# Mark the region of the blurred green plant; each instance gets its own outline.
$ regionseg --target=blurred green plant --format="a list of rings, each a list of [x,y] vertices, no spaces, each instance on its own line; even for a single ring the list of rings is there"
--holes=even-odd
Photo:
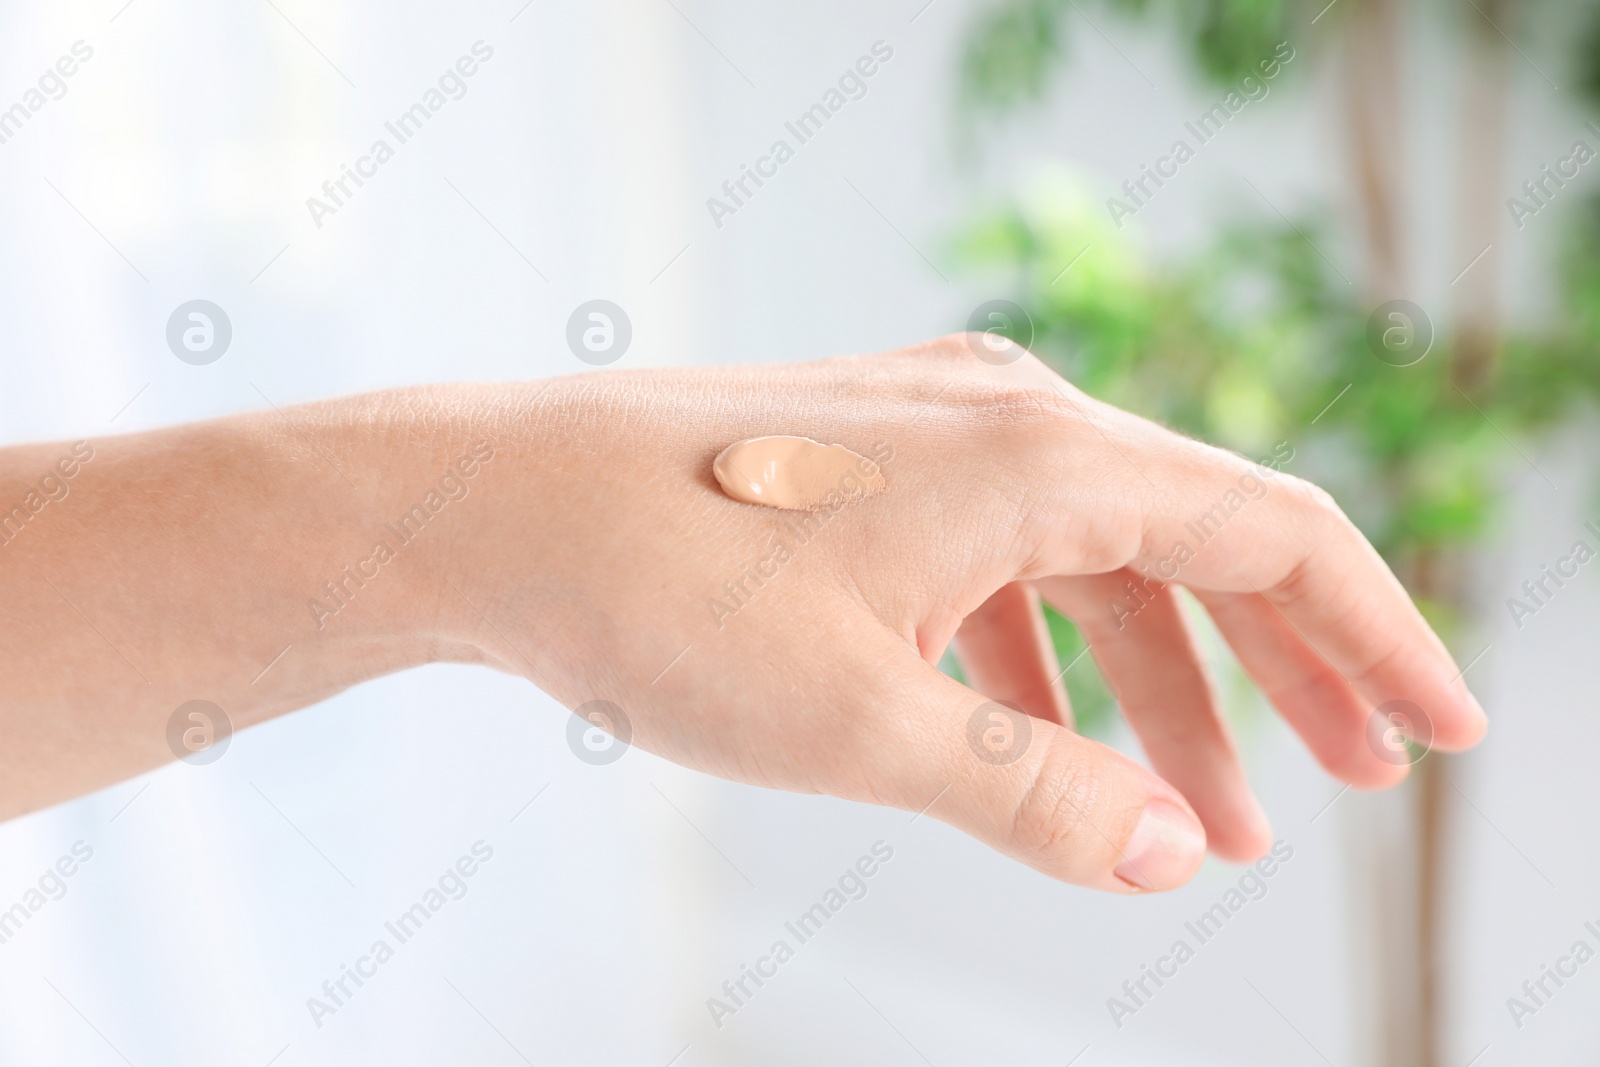
[[[959,232],[954,255],[965,268],[1003,277],[1002,287],[1033,316],[1034,352],[1090,394],[1258,460],[1285,441],[1297,458],[1285,468],[1323,483],[1402,576],[1427,616],[1449,639],[1462,623],[1459,587],[1429,577],[1483,539],[1496,522],[1510,465],[1526,462],[1512,440],[1551,431],[1600,391],[1600,198],[1560,205],[1569,220],[1557,275],[1564,285],[1558,313],[1547,328],[1498,337],[1499,356],[1488,375],[1465,375],[1454,337],[1436,336],[1426,357],[1406,367],[1379,359],[1367,337],[1372,308],[1318,249],[1338,247],[1329,235],[1338,221],[1325,215],[1289,222],[1274,214],[1233,220],[1190,257],[1158,262],[1143,251],[1134,222],[1119,229],[1073,173],[1063,168],[1041,174],[1015,199],[984,212]],[[1084,11],[1071,0],[1003,0],[975,18],[962,69],[964,100],[973,109],[1006,109],[1039,97],[1062,54],[1066,14]],[[1224,85],[1248,71],[1287,31],[1286,6],[1273,0],[1211,0],[1198,4],[1108,0],[1094,6],[1136,16],[1162,12],[1179,28],[1202,75]],[[1105,685],[1087,661],[1068,673],[1068,686],[1085,732],[1104,731],[1112,705]],[[1082,639],[1070,622],[1050,612],[1050,623],[1063,665],[1082,651]]]
[[[1206,76],[1221,84],[1232,84],[1255,70],[1255,64],[1285,38],[1289,24],[1289,5],[1281,0],[1104,0],[1097,4],[1084,0],[1081,7],[1075,0],[1004,0],[983,9],[969,30],[962,62],[962,100],[979,110],[1003,109],[1042,98],[1069,40],[1067,24],[1071,15],[1078,15],[1081,25],[1093,26],[1084,8],[1093,7],[1123,16],[1160,18],[1175,27]]]

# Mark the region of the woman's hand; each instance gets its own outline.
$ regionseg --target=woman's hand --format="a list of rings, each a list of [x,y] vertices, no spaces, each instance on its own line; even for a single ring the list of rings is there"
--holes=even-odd
[[[1419,707],[1437,748],[1465,748],[1481,737],[1485,721],[1450,658],[1374,551],[1322,491],[1087,398],[1027,354],[1002,367],[983,361],[967,337],[953,337],[891,353],[790,366],[603,373],[528,385],[439,387],[384,393],[98,443],[67,499],[0,550],[1,621],[30,635],[0,653],[2,673],[29,680],[0,701],[13,738],[0,770],[0,801],[11,814],[137,773],[167,757],[166,719],[186,699],[213,699],[241,725],[317,700],[365,678],[429,660],[482,661],[526,676],[572,708],[596,709],[635,746],[734,780],[926,811],[1063,881],[1117,891],[1173,888],[1194,873],[1207,843],[1226,859],[1253,859],[1270,841],[1170,583],[1192,590],[1249,670],[1330,773],[1362,787],[1391,785],[1406,772],[1368,739],[1374,706],[1401,699]],[[712,478],[712,459],[731,441],[786,433],[844,445],[881,463],[888,490],[814,514],[731,501]],[[1075,733],[1036,601],[1041,596],[1079,623],[1157,773]],[[61,445],[7,450],[0,465],[8,500]],[[953,638],[975,692],[933,667]],[[79,648],[74,675],[49,662],[60,643]]]
[[[793,366],[614,374],[559,381],[527,404],[478,400],[502,413],[504,457],[458,560],[439,562],[464,596],[439,598],[438,633],[528,675],[570,707],[607,700],[625,713],[634,745],[729,779],[923,810],[1060,879],[1106,889],[1172,888],[1194,873],[1207,841],[1226,859],[1254,859],[1271,842],[1177,601],[1153,576],[1188,586],[1209,610],[1245,665],[1331,773],[1360,787],[1391,785],[1406,773],[1368,743],[1373,707],[1401,698],[1425,709],[1439,747],[1462,748],[1480,738],[1485,722],[1446,652],[1384,564],[1323,491],[1088,399],[1027,354],[1005,367],[981,361],[964,336],[890,353]],[[889,490],[813,516],[734,502],[718,489],[710,464],[729,442],[767,434],[803,435],[881,460]],[[1036,601],[1042,596],[1079,623],[1157,773],[1071,731],[1071,716]],[[952,637],[977,692],[934,669]],[[1034,718],[1020,721],[991,701],[1010,701]]]

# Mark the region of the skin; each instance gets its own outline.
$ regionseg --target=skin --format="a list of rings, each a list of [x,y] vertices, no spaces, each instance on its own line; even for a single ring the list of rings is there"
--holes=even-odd
[[[1174,888],[1192,876],[1207,847],[1235,862],[1256,858],[1271,842],[1172,588],[1158,589],[1138,614],[1120,620],[1109,606],[1203,514],[1260,467],[1088,398],[1028,355],[995,367],[961,335],[894,352],[787,366],[600,373],[538,383],[415,387],[95,441],[94,455],[0,552],[0,731],[0,819],[66,800],[169,762],[168,717],[193,698],[216,702],[239,730],[386,673],[434,661],[476,662],[524,676],[571,708],[601,698],[624,709],[634,744],[690,767],[743,782],[924,811],[1059,880],[1116,892]],[[1175,577],[1207,608],[1245,667],[1330,773],[1361,788],[1394,785],[1407,769],[1381,760],[1367,736],[1374,706],[1403,698],[1425,710],[1435,748],[1470,747],[1486,725],[1455,664],[1376,553],[1321,489],[1279,473]],[[795,514],[729,500],[712,479],[711,460],[731,441],[767,434],[799,434],[874,456],[887,444],[887,491],[842,505],[769,576],[733,609],[723,583],[742,579]],[[1153,771],[1071,730],[1071,713],[1037,605],[1042,596],[1078,622],[1149,755]],[[387,530],[475,448],[493,450],[418,534],[332,612],[323,587],[393,534]],[[992,698],[1026,710],[1031,735],[1007,763],[979,757],[968,722]],[[72,446],[61,442],[0,450],[0,508],[21,500]],[[933,667],[952,640],[977,692]]]

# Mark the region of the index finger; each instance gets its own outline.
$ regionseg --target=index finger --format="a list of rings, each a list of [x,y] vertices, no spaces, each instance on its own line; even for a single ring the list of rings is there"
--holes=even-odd
[[[1071,418],[1061,443],[1065,468],[1077,468],[1080,483],[1043,496],[1046,562],[1057,573],[1099,573],[1127,565],[1155,580],[1217,593],[1256,594],[1282,616],[1300,640],[1372,707],[1403,699],[1420,707],[1432,725],[1430,744],[1450,751],[1471,746],[1481,738],[1487,725],[1483,711],[1462,680],[1461,671],[1383,559],[1325,491],[1305,481],[1192,440],[1082,396],[1063,392]],[[1104,516],[1093,536],[1084,538],[1081,479],[1086,457],[1098,471],[1120,470],[1120,504]]]

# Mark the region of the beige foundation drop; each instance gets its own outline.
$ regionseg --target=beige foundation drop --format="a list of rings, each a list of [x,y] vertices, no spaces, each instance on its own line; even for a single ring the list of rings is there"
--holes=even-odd
[[[872,495],[888,488],[879,464],[841,445],[827,445],[801,436],[767,436],[742,440],[728,446],[715,459],[712,470],[725,493],[738,501],[790,510],[816,510]]]

